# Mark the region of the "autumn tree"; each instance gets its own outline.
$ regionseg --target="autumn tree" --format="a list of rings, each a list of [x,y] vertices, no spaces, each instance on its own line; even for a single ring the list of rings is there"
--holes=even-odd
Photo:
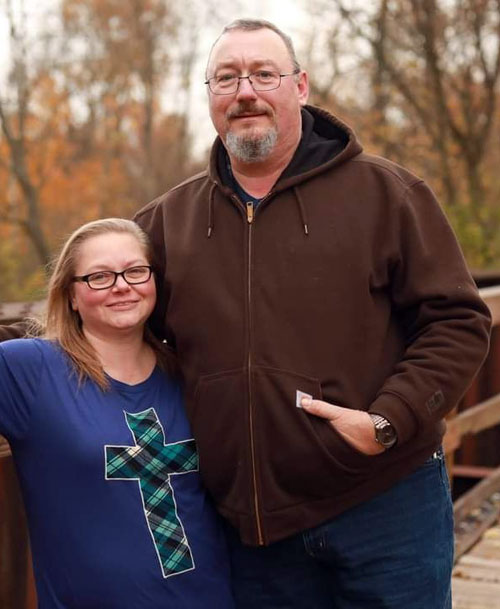
[[[165,113],[160,98],[165,79],[169,73],[169,55],[175,47],[176,18],[169,2],[134,0],[71,1],[61,2],[61,10],[50,23],[54,26],[51,44],[44,44],[49,34],[40,27],[37,31],[38,54],[35,61],[29,50],[28,22],[22,14],[16,17],[10,3],[6,5],[12,47],[10,77],[1,99],[0,114],[2,133],[0,140],[0,278],[10,279],[0,294],[0,299],[23,298],[44,283],[42,270],[65,235],[84,221],[110,215],[130,216],[138,207],[184,177],[192,168],[186,115],[182,111]],[[183,67],[189,72],[190,65],[188,60]]]
[[[45,265],[49,259],[49,249],[41,220],[42,212],[40,204],[40,182],[43,178],[43,171],[39,172],[37,180],[30,169],[28,143],[29,133],[35,129],[30,111],[35,81],[40,78],[40,74],[29,74],[28,66],[26,34],[23,30],[23,15],[16,21],[11,1],[6,2],[6,15],[8,20],[10,49],[12,62],[5,94],[0,97],[0,121],[3,137],[1,144],[2,157],[0,157],[5,174],[6,187],[0,203],[0,223],[19,226],[27,235],[34,247],[40,262]],[[37,134],[42,140],[45,124]]]
[[[66,235],[83,222],[105,216],[131,216],[139,207],[204,166],[207,158],[192,153],[192,139],[199,127],[199,94],[203,92],[204,67],[207,49],[201,50],[207,39],[215,36],[226,19],[227,7],[225,1],[195,0],[182,4],[167,0],[52,0],[51,19],[46,28],[39,19],[33,29],[29,13],[16,20],[11,10],[13,52],[9,56],[11,78],[1,98],[3,129],[0,139],[0,221],[0,300],[36,297],[45,282],[43,268]],[[8,0],[13,5],[21,6],[24,0]],[[232,0],[231,11],[239,7],[238,0]],[[0,12],[8,5],[0,3]]]
[[[73,61],[65,70],[77,101],[86,105],[86,118],[75,135],[85,144],[87,153],[93,154],[92,146],[100,142],[106,149],[104,160],[106,165],[119,157],[125,162],[134,194],[141,201],[147,201],[165,190],[165,174],[170,168],[165,162],[170,158],[176,165],[170,170],[177,180],[183,173],[182,163],[189,164],[188,132],[185,126],[186,118],[181,110],[168,116],[167,124],[174,126],[172,143],[176,153],[160,160],[156,151],[164,148],[162,131],[165,121],[160,99],[165,81],[171,70],[171,57],[177,45],[176,33],[179,26],[179,18],[175,4],[159,0],[65,0],[62,6],[64,28],[69,56],[76,58],[80,53],[79,62]]]
[[[496,158],[494,138],[498,115],[498,84],[500,73],[500,0],[464,0],[447,2],[435,0],[382,0],[369,7],[360,3],[335,0],[328,3],[328,19],[324,2],[316,2],[316,9],[330,24],[326,31],[338,40],[340,31],[342,35],[334,61],[326,56],[327,65],[337,64],[350,55],[353,47],[362,48],[355,69],[358,95],[345,104],[347,115],[354,116],[357,124],[362,126],[363,139],[373,145],[375,150],[409,166],[426,177],[438,192],[458,233],[470,263],[476,267],[498,264],[500,257],[500,214],[496,202],[500,193],[498,182],[492,172],[492,158]],[[331,88],[323,92],[323,100],[333,93]]]

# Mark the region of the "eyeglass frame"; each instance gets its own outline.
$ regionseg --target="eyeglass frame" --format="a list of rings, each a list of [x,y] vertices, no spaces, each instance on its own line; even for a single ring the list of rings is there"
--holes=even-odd
[[[279,81],[277,86],[269,89],[256,89],[253,82],[252,83],[251,77],[261,71],[265,71],[274,72],[273,70],[257,70],[251,73],[246,76],[235,76],[238,82],[235,90],[230,92],[224,93],[220,93],[214,92],[210,85],[210,81],[214,80],[215,76],[207,79],[204,82],[205,85],[208,85],[210,92],[215,95],[232,95],[238,92],[240,86],[241,80],[248,79],[248,80],[254,91],[260,92],[265,91],[270,91],[278,89],[281,85],[281,80],[283,77],[295,75],[299,74],[301,70],[297,68],[293,72],[289,73],[278,73]]]
[[[149,281],[153,273],[153,269],[151,265],[134,265],[136,266],[129,267],[120,272],[113,271],[109,270],[97,271],[81,276],[75,276],[72,278],[72,282],[83,282],[87,284],[88,288],[96,291],[100,290],[109,289],[115,286],[115,285],[120,275],[128,285],[138,285],[143,284]],[[90,284],[90,278],[95,275],[100,273],[110,273],[114,274],[114,279],[112,283],[103,287],[92,287]],[[135,282],[131,282],[125,277],[125,273],[136,268],[149,268],[149,274],[147,278],[143,280]]]

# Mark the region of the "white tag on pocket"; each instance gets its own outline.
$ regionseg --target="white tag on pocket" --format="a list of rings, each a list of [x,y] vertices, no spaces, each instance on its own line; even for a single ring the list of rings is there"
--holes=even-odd
[[[296,390],[296,407],[298,408],[302,408],[301,401],[304,398],[308,398],[313,399],[312,395],[309,394],[301,391],[300,390]]]

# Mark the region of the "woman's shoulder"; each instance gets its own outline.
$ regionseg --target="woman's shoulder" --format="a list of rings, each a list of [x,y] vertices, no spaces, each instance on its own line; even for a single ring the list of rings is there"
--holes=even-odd
[[[61,351],[57,344],[53,341],[40,338],[20,338],[5,341],[0,344],[0,354],[10,363],[19,362],[26,366],[30,363],[37,363],[48,358],[59,358],[61,355]]]

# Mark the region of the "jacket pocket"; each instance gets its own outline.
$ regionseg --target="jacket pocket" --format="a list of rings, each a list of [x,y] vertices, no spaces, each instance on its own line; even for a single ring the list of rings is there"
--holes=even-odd
[[[249,445],[249,428],[247,379],[245,369],[238,369],[200,377],[194,394],[194,407],[191,414],[191,425],[198,449],[200,473],[205,484],[217,503],[226,507],[233,511],[248,512],[251,493],[251,467]]]
[[[248,513],[254,503],[254,488],[257,493],[261,507],[268,511],[278,510],[301,502],[330,497],[346,492],[358,483],[361,476],[366,475],[368,465],[373,458],[362,454],[348,445],[331,426],[329,422],[309,414],[296,406],[297,390],[310,395],[315,399],[322,399],[321,385],[318,379],[290,371],[254,365],[249,376],[247,369],[238,369],[201,377],[198,382],[190,418],[199,453],[200,471],[204,482],[218,504],[232,511]]]
[[[253,371],[256,451],[258,455],[258,472],[262,490],[263,504],[268,511],[279,509],[301,502],[330,497],[349,491],[365,475],[373,457],[365,455],[348,445],[332,427],[328,421],[309,414],[296,406],[296,390],[310,394],[315,399],[323,399],[321,386],[318,379],[288,371],[264,367],[256,367]]]

